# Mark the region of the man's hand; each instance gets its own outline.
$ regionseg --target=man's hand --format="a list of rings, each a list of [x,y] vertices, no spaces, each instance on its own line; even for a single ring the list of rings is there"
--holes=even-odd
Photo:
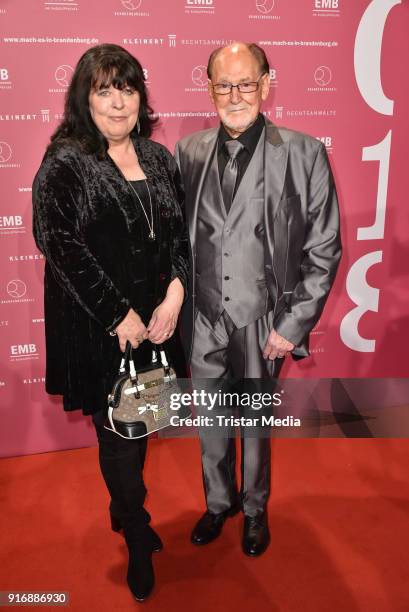
[[[173,334],[175,330],[180,310],[183,303],[184,293],[183,287],[179,279],[175,278],[170,284],[165,298],[154,311],[147,328],[149,340],[155,344],[160,344],[169,339]]]
[[[270,333],[265,347],[263,353],[263,358],[273,360],[277,358],[282,358],[288,356],[295,347],[295,345],[290,342],[280,335],[273,329]]]
[[[130,309],[126,316],[118,326],[117,326],[115,331],[118,337],[119,344],[122,352],[125,351],[127,340],[129,340],[133,348],[137,348],[141,342],[143,342],[148,336],[148,332],[144,324],[138,314],[132,309]]]

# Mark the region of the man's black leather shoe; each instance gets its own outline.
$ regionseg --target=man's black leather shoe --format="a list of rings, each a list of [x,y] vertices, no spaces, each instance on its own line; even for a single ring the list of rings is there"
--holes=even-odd
[[[265,512],[254,517],[246,516],[245,514],[242,544],[243,551],[246,555],[254,557],[258,556],[265,552],[270,542],[270,535],[268,527],[267,515]]]
[[[222,530],[225,520],[229,517],[236,515],[240,509],[238,506],[233,506],[232,508],[222,513],[214,514],[206,511],[197,523],[192,532],[191,537],[192,543],[196,545],[204,545],[210,543],[219,536]]]
[[[163,543],[161,539],[157,533],[153,529],[149,524],[147,527],[147,538],[152,548],[152,552],[160,552],[163,548]],[[111,523],[111,529],[115,532],[119,532],[123,529],[121,520],[117,517],[111,513],[110,515]]]

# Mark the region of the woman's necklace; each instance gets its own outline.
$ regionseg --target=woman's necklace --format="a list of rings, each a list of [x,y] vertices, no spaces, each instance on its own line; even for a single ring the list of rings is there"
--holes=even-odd
[[[151,195],[148,184],[146,179],[144,179],[144,182],[148,191],[150,208],[150,222],[148,216],[144,207],[142,201],[137,192],[134,188],[130,180],[126,181],[130,187],[135,195],[145,216],[148,226],[149,230],[148,239],[155,242],[156,236],[154,230],[154,224],[153,209]]]

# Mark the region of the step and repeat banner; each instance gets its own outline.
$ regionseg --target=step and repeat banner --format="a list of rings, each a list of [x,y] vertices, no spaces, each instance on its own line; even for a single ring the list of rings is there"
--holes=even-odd
[[[212,50],[238,39],[262,45],[270,61],[271,92],[263,111],[272,122],[311,134],[325,143],[337,184],[340,200],[344,253],[336,283],[324,313],[311,337],[311,357],[299,363],[287,361],[285,376],[312,379],[336,378],[387,379],[407,377],[408,305],[409,299],[407,238],[409,234],[407,157],[409,82],[406,74],[409,55],[409,6],[402,0],[103,0],[94,3],[83,0],[3,0],[0,5],[0,160],[1,199],[0,212],[0,454],[6,456],[87,445],[95,440],[91,425],[79,412],[64,414],[60,398],[51,398],[44,392],[45,360],[43,299],[43,257],[36,248],[31,233],[31,184],[51,135],[62,118],[64,97],[76,62],[86,49],[101,42],[121,44],[142,61],[153,107],[161,122],[153,137],[172,150],[177,140],[188,133],[217,125],[217,118],[207,94],[206,63]]]

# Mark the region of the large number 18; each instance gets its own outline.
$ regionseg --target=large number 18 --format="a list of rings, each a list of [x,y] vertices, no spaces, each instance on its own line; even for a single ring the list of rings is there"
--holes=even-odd
[[[384,115],[393,115],[393,101],[386,97],[382,88],[381,77],[381,55],[383,34],[389,12],[395,5],[400,4],[402,0],[372,0],[363,15],[356,34],[354,53],[354,67],[357,84],[364,101],[375,111]],[[346,286],[348,295],[356,306],[345,315],[340,326],[340,335],[344,344],[353,350],[361,352],[375,352],[375,339],[362,338],[358,330],[358,325],[362,315],[369,311],[377,312],[379,304],[379,289],[370,286],[366,280],[366,274],[370,267],[382,261],[382,250],[376,250],[360,257],[351,267],[347,275]],[[384,235],[392,131],[390,129],[384,139],[375,145],[364,147],[362,153],[362,161],[379,161],[379,171],[375,218],[373,225],[358,228],[356,240],[366,240],[383,239]]]

